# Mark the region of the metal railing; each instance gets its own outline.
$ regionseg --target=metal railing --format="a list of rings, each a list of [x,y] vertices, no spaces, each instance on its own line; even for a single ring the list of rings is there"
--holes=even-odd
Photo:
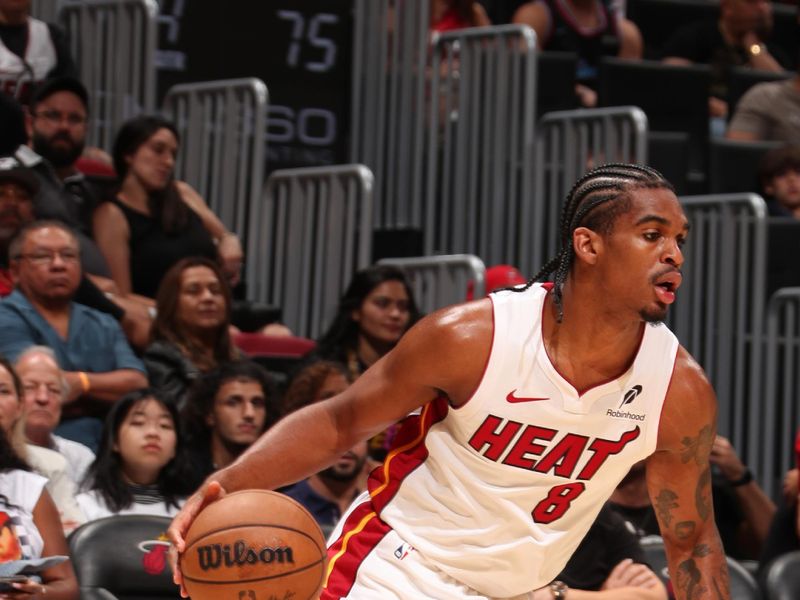
[[[31,0],[30,15],[35,18],[47,22],[57,23],[60,7],[70,0]]]
[[[472,290],[474,299],[485,296],[485,265],[477,256],[466,254],[427,257],[389,258],[380,260],[378,264],[392,265],[403,269],[407,275],[417,304],[422,312],[429,313],[440,308],[466,301],[468,297],[468,290]]]
[[[759,454],[762,442],[759,438],[758,427],[759,411],[757,399],[762,390],[760,369],[763,346],[764,295],[767,252],[766,204],[757,194],[731,194],[727,195],[690,196],[680,199],[691,225],[690,241],[684,248],[683,284],[678,293],[679,300],[670,311],[668,322],[680,341],[704,368],[715,389],[719,402],[718,431],[730,439],[741,455],[749,462]]]
[[[116,132],[123,121],[140,113],[154,111],[156,84],[154,58],[157,42],[156,33],[157,3],[153,0],[83,0],[79,2],[65,2],[60,10],[59,19],[67,31],[71,51],[90,96],[90,114],[89,135],[93,144],[107,150],[111,149]]]
[[[782,288],[775,292],[769,302],[766,320],[765,353],[764,369],[761,374],[763,378],[763,393],[752,401],[758,406],[755,410],[760,418],[752,423],[751,427],[758,437],[761,451],[757,461],[749,460],[764,490],[775,498],[779,496],[784,473],[797,466],[794,451],[794,438],[800,426],[800,404],[798,400],[800,391],[800,288]]]
[[[357,270],[367,267],[371,263],[373,175],[364,165],[341,165],[329,167],[291,169],[275,171],[268,179],[262,200],[251,208],[247,252],[247,277],[249,298],[282,307],[284,323],[297,335],[317,338],[333,317],[342,291]]]
[[[422,208],[425,140],[426,88],[428,81],[430,0],[354,0],[354,29],[350,151],[350,162],[366,164],[374,173],[376,184],[375,226],[381,228],[422,227],[423,212]]]
[[[174,121],[181,136],[183,150],[179,154],[176,167],[176,176],[192,185],[207,201],[210,207],[229,229],[245,236],[250,206],[257,203],[263,188],[264,179],[266,134],[265,129],[268,98],[267,86],[257,78],[245,78],[176,85],[169,89],[164,100],[164,112]]]
[[[628,106],[551,112],[544,115],[537,126],[535,168],[534,166],[535,190],[532,202],[525,203],[521,217],[529,232],[522,240],[524,245],[518,266],[524,272],[532,274],[557,253],[560,242],[560,230],[559,219],[562,207],[568,193],[578,178],[595,166],[613,162],[647,164],[647,136],[648,126],[646,114],[637,107]]]
[[[476,254],[489,263],[519,263],[521,240],[525,234],[519,217],[533,193],[533,178],[536,66],[536,42],[534,30],[526,26],[508,25],[499,27],[470,28],[433,35],[427,157],[427,183],[425,195],[425,254],[467,252]]]

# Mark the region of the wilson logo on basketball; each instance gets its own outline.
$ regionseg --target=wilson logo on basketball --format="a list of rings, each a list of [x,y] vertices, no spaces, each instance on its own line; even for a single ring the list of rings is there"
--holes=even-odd
[[[257,563],[270,564],[277,563],[281,564],[288,563],[294,563],[293,549],[287,546],[273,547],[268,546],[258,549],[249,546],[242,540],[238,540],[233,545],[227,544],[210,544],[197,547],[200,568],[204,571],[226,567],[253,565]]]

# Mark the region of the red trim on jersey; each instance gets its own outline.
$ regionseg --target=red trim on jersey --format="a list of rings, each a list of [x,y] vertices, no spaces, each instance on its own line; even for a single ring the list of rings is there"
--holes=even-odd
[[[363,562],[370,553],[391,529],[388,525],[379,519],[373,509],[371,502],[367,500],[350,512],[343,526],[341,535],[328,549],[328,565],[325,583],[319,600],[337,600],[347,596],[356,579],[358,570]]]
[[[645,333],[646,323],[641,323],[639,338],[636,350],[629,362],[625,365],[619,373],[602,381],[592,385],[587,388],[580,390],[559,370],[557,366],[551,359],[547,351],[544,333],[544,316],[547,297],[542,303],[542,312],[540,324],[542,344],[545,354],[546,359],[557,374],[577,392],[579,398],[594,389],[600,387],[620,378],[623,375],[632,367],[641,349]]]
[[[427,459],[428,451],[425,442],[426,435],[432,426],[445,418],[449,409],[447,398],[443,394],[424,407],[421,414],[406,418],[394,441],[394,446],[387,456],[382,467],[373,470],[369,477],[368,486],[374,510],[379,514],[395,495],[405,478]]]

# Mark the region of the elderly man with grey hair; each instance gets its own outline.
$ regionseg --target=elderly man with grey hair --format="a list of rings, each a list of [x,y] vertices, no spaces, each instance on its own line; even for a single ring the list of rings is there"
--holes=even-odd
[[[26,414],[25,433],[30,443],[59,452],[67,461],[69,478],[79,486],[95,457],[93,452],[82,444],[58,436],[53,433],[60,420],[62,403],[68,394],[69,386],[59,367],[54,353],[48,346],[31,346],[18,357],[15,368],[22,382]]]

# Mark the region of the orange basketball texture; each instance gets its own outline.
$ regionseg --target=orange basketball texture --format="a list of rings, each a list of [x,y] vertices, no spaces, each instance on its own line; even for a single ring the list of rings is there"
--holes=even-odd
[[[286,495],[264,490],[248,490],[232,493],[209,505],[197,516],[186,536],[186,549],[179,560],[185,586],[192,600],[242,599],[247,600],[278,599],[309,600],[317,598],[325,576],[326,560],[325,540],[317,523],[304,507]]]

